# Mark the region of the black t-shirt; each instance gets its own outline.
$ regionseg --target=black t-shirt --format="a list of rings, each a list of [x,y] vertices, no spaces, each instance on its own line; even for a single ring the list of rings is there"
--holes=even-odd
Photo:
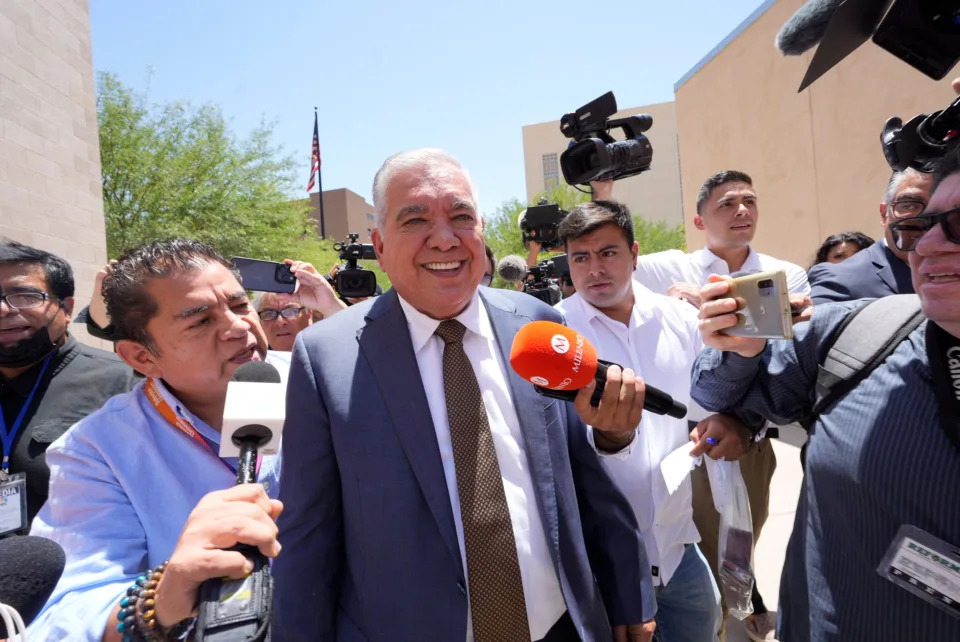
[[[100,408],[110,397],[130,390],[135,383],[134,372],[113,354],[81,344],[69,336],[48,365],[13,444],[10,459],[10,473],[26,473],[28,518],[32,520],[48,496],[49,471],[45,462],[46,448],[75,423]],[[42,366],[41,361],[21,375],[9,380],[0,377],[0,406],[9,431],[38,379]]]

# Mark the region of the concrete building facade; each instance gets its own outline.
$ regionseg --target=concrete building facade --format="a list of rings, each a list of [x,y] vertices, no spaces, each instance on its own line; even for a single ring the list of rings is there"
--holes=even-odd
[[[348,233],[356,233],[360,235],[359,242],[368,242],[370,238],[370,232],[375,226],[375,211],[373,206],[360,195],[346,188],[323,191],[324,217],[326,238],[337,241],[345,241]],[[316,228],[318,235],[321,230],[318,194],[313,192],[310,196],[310,215],[316,223]]]
[[[762,5],[675,85],[676,107],[687,245],[692,250],[703,246],[703,234],[692,226],[697,189],[707,176],[724,169],[740,169],[753,177],[758,196],[760,220],[755,246],[763,252],[807,266],[824,238],[834,233],[855,229],[878,239],[882,234],[878,210],[891,172],[878,141],[887,118],[900,115],[905,121],[917,114],[943,109],[956,97],[948,79],[936,83],[869,41],[801,93],[797,92],[814,50],[798,57],[784,57],[773,46],[776,33],[805,0],[769,0]]]
[[[677,127],[674,103],[669,102],[619,110],[614,118],[645,113],[653,116],[653,126],[645,133],[653,147],[653,159],[649,171],[617,182],[615,197],[628,206],[633,214],[652,221],[662,220],[673,226],[682,221],[680,178],[680,168],[677,144]],[[525,126],[522,128],[527,202],[533,202],[537,195],[564,181],[559,165],[559,157],[571,141],[564,137],[559,128],[559,120]],[[622,131],[614,130],[613,137],[622,138]]]
[[[84,0],[35,0],[0,3],[0,235],[55,253],[71,262],[76,277],[77,309],[88,303],[96,272],[107,263],[106,242],[100,175],[100,163],[88,1]],[[101,346],[99,341],[88,338],[83,328],[71,325],[71,331],[86,342]]]

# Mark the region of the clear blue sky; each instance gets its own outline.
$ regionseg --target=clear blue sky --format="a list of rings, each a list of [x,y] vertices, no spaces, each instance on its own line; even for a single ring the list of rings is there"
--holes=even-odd
[[[94,69],[116,73],[122,81],[142,91],[152,68],[148,94],[155,103],[176,100],[219,104],[237,134],[245,135],[263,118],[277,121],[275,140],[300,162],[303,186],[308,179],[313,107],[318,106],[324,189],[346,187],[369,199],[372,177],[384,157],[412,147],[439,146],[459,157],[478,183],[482,210],[489,215],[504,199],[525,197],[521,126],[554,119],[611,89],[621,108],[672,100],[674,84],[758,6],[762,0],[666,0],[652,1],[491,0],[468,3],[424,1],[419,2],[282,0],[273,1],[167,0],[156,4],[123,0],[90,0]]]

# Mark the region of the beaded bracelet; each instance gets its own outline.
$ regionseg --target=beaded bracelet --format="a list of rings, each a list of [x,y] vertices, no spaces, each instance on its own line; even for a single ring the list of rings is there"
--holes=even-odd
[[[122,599],[117,617],[119,621],[117,631],[123,634],[122,642],[161,642],[180,639],[189,627],[191,620],[184,620],[165,635],[160,631],[156,619],[155,608],[156,588],[169,562],[165,562],[159,566],[137,577],[134,584],[127,589],[126,596]]]

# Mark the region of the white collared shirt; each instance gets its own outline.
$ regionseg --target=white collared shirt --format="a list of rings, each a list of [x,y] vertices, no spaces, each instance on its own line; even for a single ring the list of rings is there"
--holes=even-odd
[[[531,640],[542,639],[567,609],[549,550],[539,513],[523,437],[508,385],[506,372],[489,318],[476,291],[469,305],[456,319],[466,327],[463,346],[476,375],[485,407],[502,478],[516,545],[530,631]],[[459,496],[443,381],[443,342],[435,333],[440,321],[424,315],[399,296],[406,319],[436,434],[466,577],[469,585]],[[473,641],[472,626],[468,607],[467,642]]]
[[[634,274],[634,279],[656,293],[663,294],[675,283],[691,283],[705,285],[710,274],[733,275],[726,261],[719,257],[706,247],[688,254],[678,250],[669,250],[640,256]],[[805,270],[798,265],[756,252],[751,246],[743,266],[735,274],[742,275],[765,271],[785,270],[790,293],[806,295],[810,293],[810,288]]]
[[[566,324],[581,334],[596,347],[599,358],[632,369],[649,384],[669,394],[677,401],[688,405],[687,419],[699,420],[708,414],[690,399],[691,368],[702,347],[696,313],[693,307],[676,299],[654,293],[633,280],[634,304],[628,326],[610,318],[577,294],[554,306],[564,314]],[[673,450],[690,442],[687,420],[644,411],[634,442],[627,448],[615,454],[599,453],[606,468],[631,505],[644,538],[650,564],[659,570],[655,583],[667,584],[681,561],[685,544],[698,542],[701,538],[693,521],[691,484],[688,476],[673,494],[669,494],[660,467],[661,461]],[[590,442],[593,443],[592,429],[588,428]]]

